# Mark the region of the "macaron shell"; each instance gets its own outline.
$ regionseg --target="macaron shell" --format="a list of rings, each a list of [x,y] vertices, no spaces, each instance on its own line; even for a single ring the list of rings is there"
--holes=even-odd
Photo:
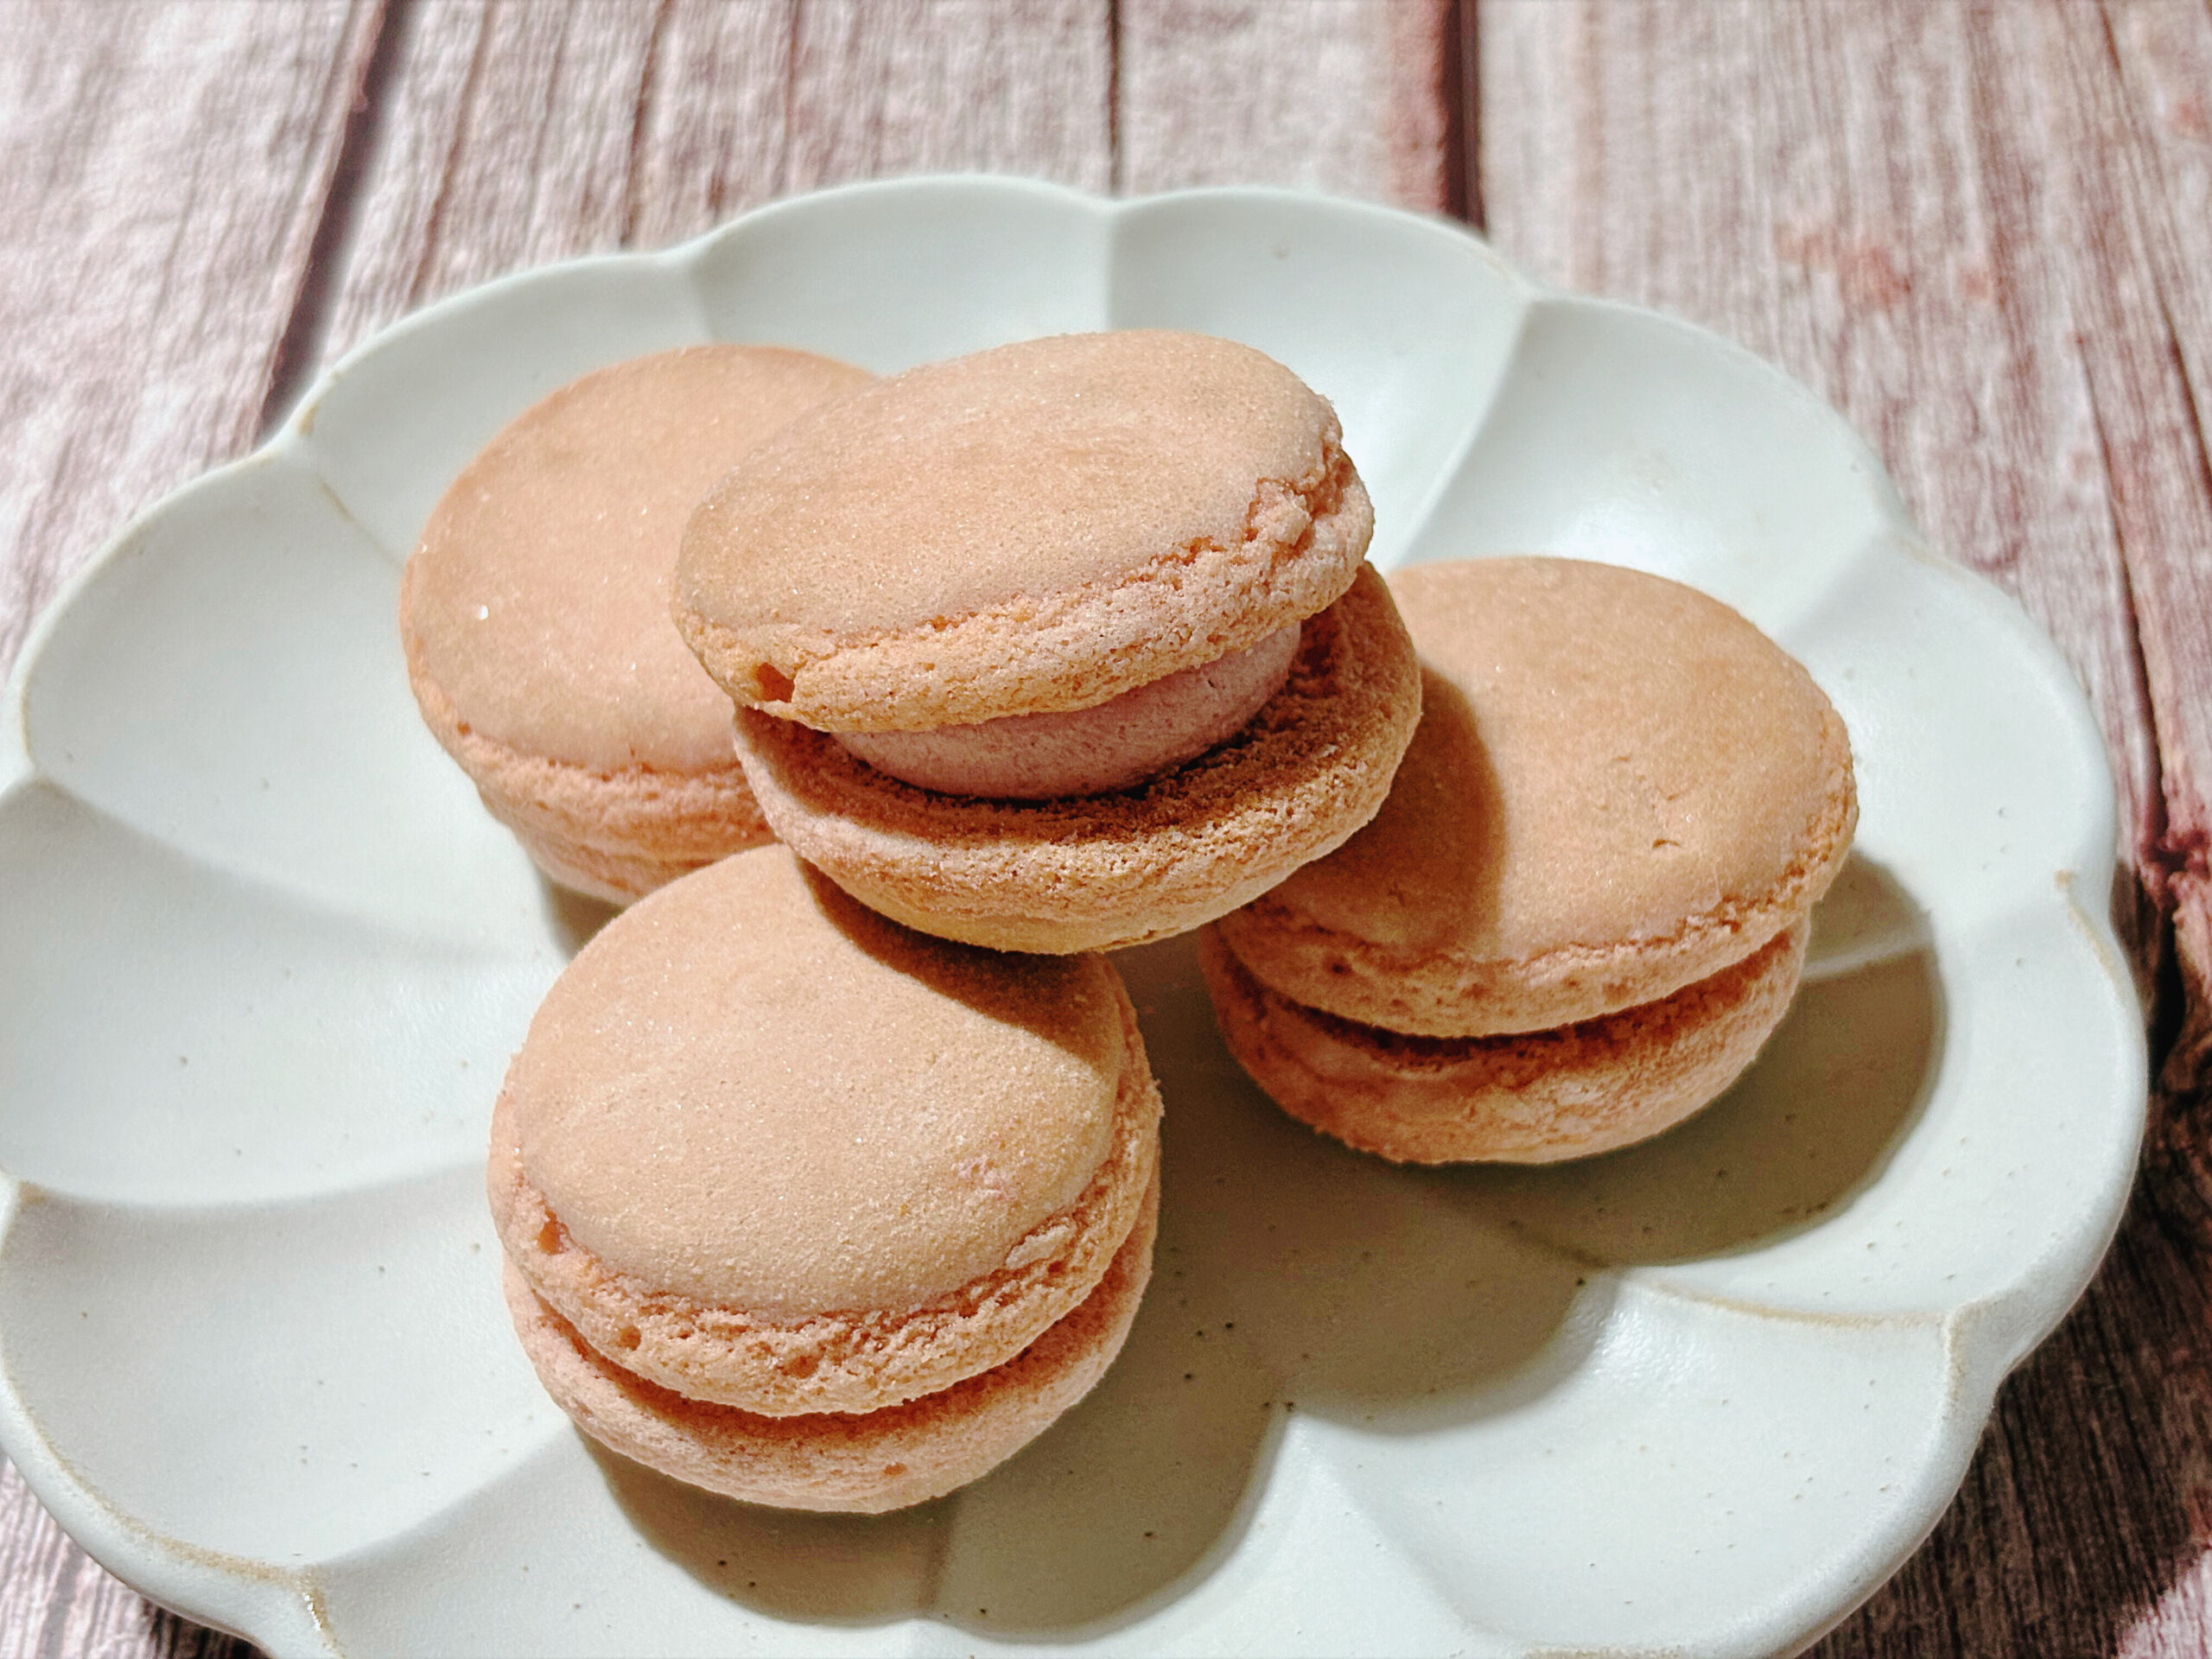
[[[1552,1031],[1465,1039],[1412,1038],[1322,1014],[1280,996],[1253,976],[1216,928],[1201,933],[1200,962],[1224,1041],[1254,1081],[1290,1115],[1357,1149],[1402,1162],[1495,1161],[1541,1164],[1601,1153],[1658,1135],[1712,1102],[1748,1066],[1786,1011],[1800,976],[1808,926],[1800,922],[1719,974],[1653,1002]]]
[[[775,848],[714,866],[639,904],[602,931],[566,969],[543,1002],[507,1077],[524,1170],[581,1246],[656,1288],[775,1317],[925,1305],[997,1268],[1034,1227],[1075,1200],[1108,1154],[1129,1053],[1116,975],[1100,959],[1022,962],[908,932],[865,911]]]
[[[607,772],[517,751],[462,726],[440,690],[426,679],[416,679],[416,696],[433,728],[474,783],[488,813],[515,834],[533,861],[548,876],[563,886],[616,905],[627,905],[694,869],[774,840],[734,755],[714,767],[679,772],[638,765]]]
[[[976,799],[923,791],[872,770],[823,733],[751,709],[739,714],[739,753],[754,793],[776,834],[862,903],[917,929],[998,950],[1057,953],[1102,950],[1186,931],[1259,895],[1300,865],[1340,844],[1379,809],[1419,715],[1419,680],[1410,645],[1382,579],[1364,564],[1342,599],[1306,623],[1287,683],[1236,738],[1175,772],[1122,793],[1034,803]]]
[[[684,537],[675,605],[684,639],[735,702],[830,731],[914,730],[1084,708],[1244,647],[1330,605],[1351,582],[1371,536],[1372,512],[1328,404],[1279,364],[1247,347],[1193,334],[1133,331],[1033,340],[906,372],[792,423],[731,473],[702,505]]]
[[[1511,558],[1414,566],[1391,578],[1424,666],[1424,715],[1389,799],[1361,834],[1224,923],[1224,935],[1253,974],[1287,998],[1345,1017],[1406,1033],[1444,1036],[1546,1029],[1657,999],[1740,959],[1805,915],[1840,868],[1857,820],[1849,742],[1840,718],[1802,668],[1729,608],[1678,583],[1616,567],[1555,559]]]
[[[571,381],[515,418],[467,466],[435,508],[409,564],[401,614],[412,677],[438,688],[462,733],[476,733],[514,751],[606,772],[641,766],[680,772],[718,767],[728,760],[728,705],[685,648],[668,615],[673,568],[683,527],[701,498],[745,454],[802,410],[873,380],[862,369],[780,347],[712,344],[631,359]]]
[[[685,1398],[633,1376],[594,1351],[507,1265],[506,1297],[523,1346],[549,1392],[584,1432],[614,1451],[677,1479],[746,1501],[803,1510],[878,1514],[938,1497],[982,1476],[1027,1445],[1090,1389],[1116,1357],[1129,1330],[1150,1274],[1159,1205],[1155,1176],[1126,1239],[1090,1294],[1001,1366],[906,1404],[867,1414],[770,1417]]]

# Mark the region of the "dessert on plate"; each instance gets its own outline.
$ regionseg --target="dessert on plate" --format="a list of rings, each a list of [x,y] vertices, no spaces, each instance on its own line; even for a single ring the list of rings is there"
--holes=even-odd
[[[739,753],[775,833],[867,905],[919,929],[997,949],[1077,952],[1184,931],[1254,896],[1351,834],[1377,809],[1417,716],[1419,688],[1405,634],[1386,588],[1364,562],[1373,515],[1329,405],[1278,363],[1225,340],[1156,330],[1034,340],[908,371],[800,417],[748,455],[706,499],[684,536],[674,605],[684,638],[738,707]]]
[[[546,874],[563,886],[623,904],[693,868],[771,838],[731,749],[729,704],[685,649],[668,620],[670,580],[683,526],[704,492],[754,443],[804,409],[868,381],[865,372],[805,353],[763,346],[709,344],[633,359],[587,375],[542,399],[501,430],[452,483],[429,518],[402,581],[401,625],[410,683],[429,727]]]
[[[613,919],[572,962],[540,1007],[496,1103],[487,1181],[518,1333],[547,1389],[585,1432],[616,1451],[690,1484],[755,1502],[800,1509],[880,1511],[925,1500],[973,1479],[1012,1454],[1089,1389],[1119,1351],[1148,1275],[1157,1210],[1160,1100],[1130,1003],[1114,968],[1099,956],[1020,957],[914,933],[859,906],[779,847],[749,850],[669,885]]]
[[[1355,1147],[1402,1161],[1553,1160],[1605,1150],[1660,1132],[1713,1099],[1750,1063],[1790,1002],[1803,958],[1809,912],[1844,861],[1857,817],[1850,744],[1840,720],[1804,669],[1732,609],[1677,582],[1610,565],[1529,556],[1414,565],[1390,579],[1423,664],[1423,716],[1389,799],[1374,821],[1338,850],[1205,930],[1201,958],[1225,1040],[1255,1082],[1291,1114]]]

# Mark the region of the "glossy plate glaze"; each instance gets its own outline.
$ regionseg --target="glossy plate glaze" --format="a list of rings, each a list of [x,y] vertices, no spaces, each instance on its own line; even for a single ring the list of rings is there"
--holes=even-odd
[[[2076,1297],[2117,1224],[2143,1124],[2139,1018],[2103,912],[2115,861],[2112,790],[2091,717],[2064,664],[2006,598],[1924,549],[1872,454],[1833,412],[1765,364],[1678,321],[1539,289],[1456,227],[1369,206],[1239,189],[1115,204],[1019,181],[946,178],[858,187],[780,203],[669,253],[594,258],[508,277],[407,319],[335,368],[264,448],[168,499],[106,549],[44,619],[15,677],[0,741],[0,1439],[44,1502],[100,1560],[154,1598],[286,1654],[1113,1651],[1771,1654],[1808,1641],[1870,1592],[1934,1524],[1961,1478],[1999,1381]],[[598,913],[550,893],[421,727],[406,690],[394,620],[398,566],[442,486],[505,418],[575,374],[622,357],[708,338],[787,342],[887,370],[1022,336],[1141,323],[1217,332],[1271,352],[1334,399],[1376,504],[1378,563],[1532,550],[1611,559],[1690,582],[1737,607],[1808,664],[1850,724],[1864,802],[1857,855],[1819,913],[1809,982],[1755,1070],[1712,1110],[1647,1147],[1548,1171],[1402,1171],[1345,1152],[1281,1118],[1217,1042],[1186,940],[1123,955],[1168,1103],[1166,1214],[1156,1280],[1128,1351],[1100,1390],[1015,1462],[953,1498],[880,1520],[790,1516],[711,1499],[593,1452],[538,1392],[503,1316],[479,1171],[492,1095],[538,997]]]

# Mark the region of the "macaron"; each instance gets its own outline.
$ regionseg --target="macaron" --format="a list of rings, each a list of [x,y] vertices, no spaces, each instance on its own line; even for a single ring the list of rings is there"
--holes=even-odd
[[[1386,588],[1364,562],[1373,512],[1328,403],[1263,353],[1201,334],[1131,331],[1031,340],[896,374],[796,420],[747,456],[707,498],[684,535],[674,604],[683,636],[738,708],[739,753],[774,831],[849,893],[912,927],[995,949],[1074,953],[1182,932],[1243,902],[1342,842],[1378,809],[1419,713],[1413,651]]]
[[[1112,965],[1098,956],[1037,957],[986,951],[910,931],[863,907],[778,847],[749,850],[671,884],[614,918],[572,962],[535,1016],[495,1106],[487,1184],[518,1336],[549,1392],[588,1435],[673,1478],[749,1501],[806,1510],[880,1511],[925,1500],[975,1478],[1016,1452],[1090,1387],[1120,1349],[1148,1274],[1157,1206],[1160,1101],[1131,1004]]]
[[[1802,666],[1728,607],[1678,582],[1601,563],[1520,556],[1415,565],[1391,577],[1423,665],[1423,715],[1389,798],[1376,819],[1339,849],[1206,930],[1200,953],[1224,1039],[1248,1071],[1287,1111],[1354,1146],[1402,1161],[1548,1161],[1610,1149],[1659,1132],[1708,1103],[1749,1064],[1788,1007],[1803,960],[1808,914],[1847,857],[1857,819],[1850,742],[1840,716]]]
[[[555,882],[620,905],[682,873],[771,837],[734,754],[729,705],[674,632],[667,606],[683,525],[711,485],[758,442],[802,410],[869,380],[865,372],[796,350],[710,344],[619,363],[564,385],[511,422],[461,472],[434,509],[402,579],[401,626],[410,683],[429,729],[476,785],[486,805]]]

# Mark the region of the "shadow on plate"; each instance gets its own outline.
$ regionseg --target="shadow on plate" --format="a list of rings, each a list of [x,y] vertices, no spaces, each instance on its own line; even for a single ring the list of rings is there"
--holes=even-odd
[[[787,1514],[717,1499],[602,1454],[609,1486],[645,1538],[705,1584],[769,1616],[834,1625],[931,1615],[978,1633],[1033,1643],[1088,1639],[1131,1624],[1213,1570],[1235,1548],[1262,1502],[1277,1447],[1305,1416],[1389,1433],[1465,1424],[1541,1395],[1579,1369],[1606,1323],[1613,1281],[1586,1264],[1669,1260],[1744,1247],[1813,1223],[1874,1178],[1923,1100],[1941,1040],[1941,1002],[1920,912],[1882,871],[1856,861],[1817,920],[1811,975],[1792,1014],[1739,1085],[1699,1117],[1644,1147],[1551,1170],[1406,1169],[1355,1154],[1289,1120],[1252,1086],[1218,1041],[1187,938],[1120,955],[1166,1100],[1163,1224],[1153,1282],[1124,1353],[1096,1391],[1019,1457],[959,1494],[887,1517]]]
[[[1489,1166],[1453,1172],[1464,1203],[1593,1263],[1670,1263],[1753,1249],[1814,1225],[1873,1182],[1918,1117],[1932,1091],[1943,1040],[1944,1010],[1933,949],[1923,913],[1895,880],[1872,861],[1853,856],[1816,913],[1804,981],[1785,1020],[1739,1081],[1706,1110],[1656,1139],[1594,1159],[1544,1167]]]
[[[571,958],[621,911],[619,906],[561,887],[540,874],[538,878],[549,931],[554,943]]]

